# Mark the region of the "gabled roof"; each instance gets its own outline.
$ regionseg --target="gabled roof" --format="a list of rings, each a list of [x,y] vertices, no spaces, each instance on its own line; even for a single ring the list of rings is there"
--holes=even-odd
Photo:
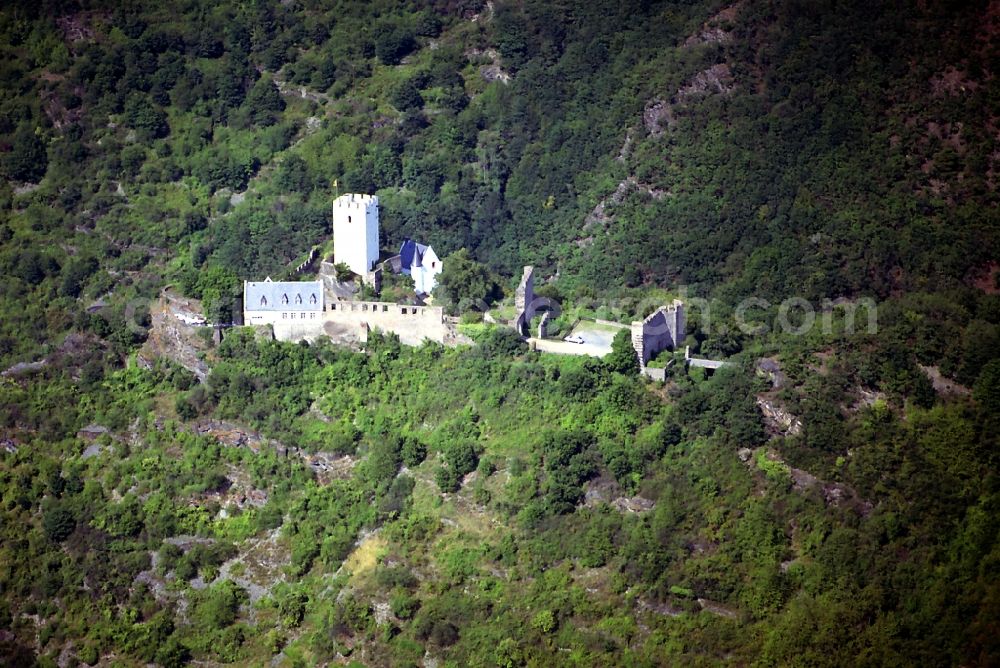
[[[244,309],[250,311],[323,311],[323,286],[321,281],[303,281],[273,282],[269,278],[264,281],[256,282],[244,281]]]
[[[428,245],[421,244],[410,239],[406,239],[401,246],[399,253],[403,270],[408,270],[413,266],[419,267],[423,266],[425,256],[429,255],[437,262],[437,256],[432,247]]]

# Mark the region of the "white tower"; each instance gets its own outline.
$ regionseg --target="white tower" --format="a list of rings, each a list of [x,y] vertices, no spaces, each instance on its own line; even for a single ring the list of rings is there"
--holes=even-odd
[[[355,273],[365,277],[372,270],[379,257],[378,200],[376,196],[364,194],[344,194],[333,201],[332,211],[334,244],[334,264],[344,263]]]

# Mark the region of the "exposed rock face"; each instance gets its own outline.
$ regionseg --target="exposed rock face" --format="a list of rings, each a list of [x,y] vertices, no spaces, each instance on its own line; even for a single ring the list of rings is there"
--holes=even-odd
[[[653,99],[646,107],[643,114],[643,121],[646,128],[649,133],[654,136],[662,135],[666,129],[668,129],[676,124],[676,120],[673,114],[672,105],[668,102],[661,99]]]
[[[725,44],[733,41],[733,34],[729,29],[743,3],[736,3],[725,8],[705,22],[701,27],[698,32],[688,37],[684,43],[684,47],[690,47],[707,44]]]
[[[933,387],[937,393],[943,396],[962,396],[970,394],[970,389],[951,380],[942,375],[937,366],[927,366],[919,365],[919,367],[932,382]]]
[[[969,76],[964,70],[949,66],[929,80],[932,92],[935,97],[952,96],[963,96],[976,90],[980,84]]]
[[[658,98],[651,100],[647,105],[643,114],[643,122],[648,132],[653,136],[659,136],[676,124],[675,108],[695,98],[713,94],[730,95],[736,88],[735,80],[728,64],[720,63],[696,74],[677,90],[673,97],[668,101]]]
[[[731,619],[737,619],[739,615],[738,611],[728,606],[703,598],[698,598],[697,601],[703,610],[715,615]]]
[[[784,436],[801,434],[802,424],[800,419],[789,412],[773,397],[766,395],[757,395],[756,402],[763,415],[766,426],[772,434]]]
[[[473,63],[480,63],[479,72],[483,79],[488,82],[495,81],[499,81],[505,84],[509,83],[511,79],[511,74],[503,69],[500,56],[497,50],[492,48],[484,49],[477,49],[473,48],[465,51],[465,56]]]
[[[735,91],[735,83],[728,64],[720,63],[698,73],[691,78],[688,83],[680,88],[677,93],[678,100],[684,101],[696,96],[707,94],[716,94],[727,95]]]
[[[638,513],[646,512],[653,509],[656,505],[653,501],[637,495],[630,497],[624,496],[620,487],[611,479],[598,479],[589,482],[586,487],[583,504],[587,507],[596,507],[603,504],[608,504],[621,512]]]
[[[166,357],[192,372],[203,383],[209,372],[209,366],[199,353],[204,353],[209,345],[197,335],[197,328],[190,323],[201,317],[201,305],[195,300],[183,298],[169,291],[165,291],[158,302],[150,307],[150,313],[152,325],[146,342],[139,352],[139,361],[151,364],[159,357]]]
[[[757,374],[769,380],[772,384],[773,389],[780,389],[787,383],[787,378],[782,371],[779,363],[774,358],[762,358],[757,360],[755,367]]]
[[[789,466],[779,453],[769,449],[763,452],[767,460],[779,464],[787,471],[792,483],[792,490],[805,494],[817,489],[824,502],[828,506],[849,508],[862,517],[869,515],[874,507],[871,502],[860,497],[852,487],[843,483],[825,481],[807,471]],[[737,456],[752,470],[756,467],[755,453],[761,453],[761,449],[754,451],[744,447],[737,452]]]
[[[713,28],[706,28],[697,34],[689,37],[685,42],[685,46],[693,46],[701,44],[724,44],[732,41],[732,34],[720,28],[717,27]]]
[[[610,504],[620,511],[633,513],[651,511],[655,505],[653,501],[644,498],[640,496],[632,497],[620,497],[613,500]]]
[[[611,220],[612,214],[607,211],[609,205],[613,207],[622,203],[629,193],[638,191],[648,193],[654,200],[659,200],[668,195],[666,191],[655,189],[648,185],[639,183],[635,177],[630,176],[621,181],[613,192],[598,203],[585,219],[583,229],[585,230],[595,225],[603,225]]]

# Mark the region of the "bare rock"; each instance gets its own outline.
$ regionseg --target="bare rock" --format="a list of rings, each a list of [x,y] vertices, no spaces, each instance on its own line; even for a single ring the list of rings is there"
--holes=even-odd
[[[721,617],[732,619],[737,619],[739,614],[736,610],[728,606],[703,598],[698,598],[697,601],[703,610]]]
[[[703,27],[703,29],[696,34],[692,35],[685,40],[684,46],[689,47],[704,44],[725,44],[731,42],[733,39],[732,33],[717,27]]]
[[[661,99],[653,99],[646,107],[643,113],[643,122],[648,132],[653,136],[659,136],[663,134],[665,130],[674,126],[676,122],[671,103]]]
[[[719,63],[694,75],[687,83],[678,90],[677,95],[678,100],[686,100],[698,96],[710,94],[730,95],[735,89],[735,82],[728,64]]]
[[[755,367],[757,374],[769,380],[772,384],[773,389],[781,389],[787,382],[787,378],[781,369],[781,367],[777,360],[773,358],[761,358],[757,360]]]
[[[920,369],[931,381],[935,391],[940,395],[945,396],[965,396],[971,393],[970,389],[942,375],[938,367],[934,366],[927,366],[919,365]]]
[[[767,428],[772,434],[784,436],[801,434],[802,424],[800,419],[789,412],[773,397],[766,395],[758,395],[756,399],[757,404],[761,411]]]

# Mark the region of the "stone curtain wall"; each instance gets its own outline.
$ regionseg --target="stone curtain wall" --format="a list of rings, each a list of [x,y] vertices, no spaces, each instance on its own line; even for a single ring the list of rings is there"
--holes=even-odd
[[[383,302],[353,302],[341,301],[328,304],[327,309],[317,320],[276,321],[273,325],[275,339],[287,341],[312,340],[324,334],[336,338],[349,338],[365,342],[369,329],[376,329],[397,334],[403,344],[417,346],[427,339],[443,344],[449,331],[444,319],[443,308]]]

